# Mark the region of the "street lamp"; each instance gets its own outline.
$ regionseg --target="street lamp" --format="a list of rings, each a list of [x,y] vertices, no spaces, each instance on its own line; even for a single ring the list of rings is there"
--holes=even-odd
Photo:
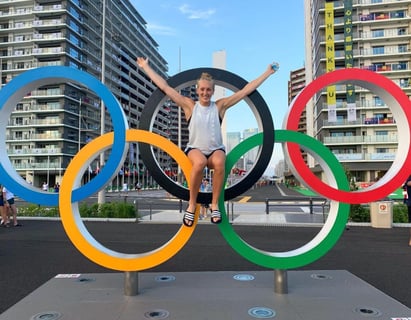
[[[106,38],[105,34],[106,26],[106,0],[103,0],[102,21],[102,55],[101,82],[105,85],[105,54]],[[103,136],[105,132],[105,107],[104,102],[105,101],[101,100],[101,104],[100,133]],[[105,203],[105,190],[103,187],[98,193],[98,203],[101,204]],[[100,156],[100,168],[103,168],[105,160],[105,153],[101,151]]]
[[[79,113],[78,130],[78,151],[80,151],[81,147],[81,120],[82,114],[81,109],[82,101],[80,97],[79,102]]]

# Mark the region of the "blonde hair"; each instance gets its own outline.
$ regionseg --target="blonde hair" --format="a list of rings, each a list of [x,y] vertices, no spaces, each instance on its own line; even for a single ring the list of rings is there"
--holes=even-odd
[[[200,76],[200,77],[197,81],[197,87],[198,85],[200,80],[204,80],[212,82],[213,89],[214,87],[215,86],[213,77],[208,73],[207,72],[203,72]]]

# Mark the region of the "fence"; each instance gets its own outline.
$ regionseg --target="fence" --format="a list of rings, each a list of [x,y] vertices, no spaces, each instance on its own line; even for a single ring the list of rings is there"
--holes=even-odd
[[[318,207],[322,208],[323,220],[325,223],[326,217],[326,212],[328,212],[330,204],[328,200],[324,198],[314,197],[304,198],[306,197],[283,197],[279,198],[266,198],[265,200],[266,214],[268,215],[270,212],[270,207],[280,206],[303,207],[309,207],[309,214],[314,214],[314,208]]]

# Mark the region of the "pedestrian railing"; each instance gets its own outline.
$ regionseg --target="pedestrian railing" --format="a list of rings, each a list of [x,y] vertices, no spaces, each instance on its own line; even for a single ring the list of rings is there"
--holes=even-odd
[[[309,207],[309,214],[314,214],[314,210],[316,207],[322,209],[323,220],[325,223],[326,215],[329,211],[330,203],[328,199],[317,197],[283,197],[279,198],[265,198],[266,215],[270,214],[270,208],[273,207],[283,206],[292,207]]]

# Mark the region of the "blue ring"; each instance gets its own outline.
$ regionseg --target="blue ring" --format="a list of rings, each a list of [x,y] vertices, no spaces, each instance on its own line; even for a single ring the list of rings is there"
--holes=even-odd
[[[122,164],[127,152],[126,145],[126,131],[128,128],[127,120],[121,106],[118,101],[108,88],[96,78],[85,72],[73,68],[61,66],[50,66],[33,69],[20,74],[0,90],[0,132],[5,133],[9,118],[17,103],[29,92],[44,85],[70,81],[83,85],[98,95],[104,103],[111,115],[114,132],[114,140],[112,149],[109,157],[103,168],[101,168],[100,173],[94,177],[91,181],[79,188],[73,191],[72,200],[76,202],[94,194],[103,187],[113,176],[118,170]],[[1,142],[0,149],[0,182],[20,197],[31,202],[44,205],[58,205],[58,194],[43,192],[29,185],[16,171],[12,165],[7,154],[5,139]]]

